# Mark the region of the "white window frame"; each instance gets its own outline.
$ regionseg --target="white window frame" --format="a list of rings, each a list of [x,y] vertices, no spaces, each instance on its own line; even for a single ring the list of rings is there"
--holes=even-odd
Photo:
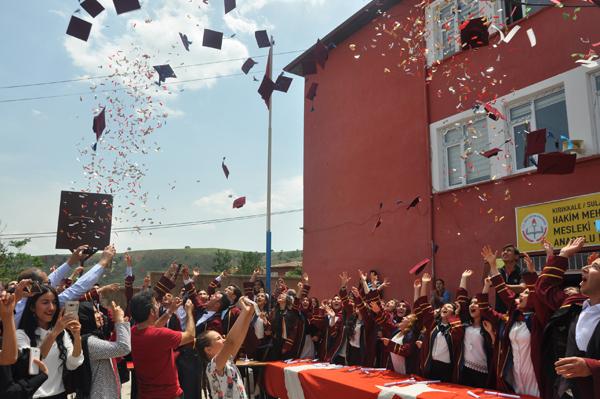
[[[600,80],[600,71],[591,74],[590,77],[591,77],[592,101],[591,108],[592,106],[592,116],[594,124],[595,132],[596,148],[596,152],[600,152],[600,148],[598,148],[600,141],[600,81],[598,85],[595,81]]]
[[[523,98],[521,98],[516,101],[506,105],[506,114],[509,136],[512,140],[513,144],[512,157],[512,174],[526,172],[536,170],[536,166],[530,162],[530,166],[524,168],[518,169],[518,162],[515,145],[516,145],[516,139],[514,133],[514,127],[525,124],[529,125],[529,132],[537,130],[537,124],[535,112],[535,101],[539,99],[558,92],[563,91],[565,98],[565,106],[567,102],[566,91],[564,85],[560,85],[551,87],[545,90]],[[529,103],[529,111],[530,119],[523,121],[519,121],[513,124],[511,116],[511,110],[524,105]],[[568,110],[567,112],[567,126],[569,126]],[[536,162],[537,160],[537,156],[532,156]]]
[[[488,20],[495,21],[494,17],[499,18],[503,17],[501,9],[502,0],[483,1],[475,0],[435,0],[426,8],[426,30],[427,52],[427,62],[429,67],[436,62],[452,56],[460,52],[461,50],[459,25],[460,21],[458,9],[460,1],[475,3],[478,7],[479,11],[476,16],[486,16]],[[452,34],[453,38],[454,50],[448,54],[444,54],[445,47],[443,41],[444,30],[440,21],[441,10],[451,5],[454,13],[453,21]],[[493,28],[489,28],[490,34],[494,32]]]
[[[460,183],[451,185],[450,182],[450,168],[447,153],[448,148],[459,146],[461,155],[465,153],[466,149],[465,144],[465,131],[468,127],[468,126],[485,119],[487,117],[481,116],[473,118],[459,121],[458,122],[446,125],[438,129],[439,145],[439,149],[438,154],[440,154],[442,162],[441,161],[443,175],[444,189],[452,189],[460,187],[478,184],[491,180],[491,162],[488,160],[490,167],[490,172],[488,177],[482,180],[475,182],[467,182],[467,160],[461,157],[460,170],[458,170],[454,173],[459,173],[459,177]],[[450,131],[456,129],[461,130],[461,138],[459,142],[448,145],[445,142],[445,135]],[[489,124],[486,119],[485,123],[488,142],[488,148],[490,144]]]

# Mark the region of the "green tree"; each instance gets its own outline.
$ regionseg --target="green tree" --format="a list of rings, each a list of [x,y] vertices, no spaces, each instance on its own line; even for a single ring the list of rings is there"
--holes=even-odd
[[[214,256],[213,260],[213,264],[212,268],[214,272],[218,272],[219,273],[230,268],[232,260],[232,256],[230,252],[225,251],[217,250]]]
[[[260,266],[262,262],[262,254],[255,252],[245,252],[240,255],[239,261],[239,267],[238,272],[243,275],[251,275],[253,271],[256,267]]]
[[[0,281],[9,282],[7,281],[15,280],[19,273],[23,270],[30,267],[43,267],[43,262],[41,258],[21,252],[30,241],[29,237],[27,239],[11,241],[7,244],[0,242]],[[11,250],[13,247],[16,251]]]
[[[285,273],[285,277],[301,277],[303,272],[302,266],[298,266],[295,268]]]

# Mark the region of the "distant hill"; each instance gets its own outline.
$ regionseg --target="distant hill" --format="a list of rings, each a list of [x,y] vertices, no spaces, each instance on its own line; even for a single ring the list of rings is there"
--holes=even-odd
[[[140,276],[152,271],[164,271],[168,265],[172,262],[187,264],[191,267],[198,267],[204,273],[212,273],[216,251],[229,252],[233,258],[232,263],[236,265],[244,251],[212,248],[185,248],[183,249],[164,249],[133,251],[128,252],[133,257],[135,275]],[[113,262],[113,270],[107,273],[102,280],[104,284],[123,281],[125,265],[123,254],[119,253]],[[302,250],[286,251],[273,252],[272,257],[272,264],[276,264],[302,260]],[[68,255],[41,255],[46,271],[53,265],[61,265],[68,257]],[[100,259],[100,254],[98,253],[90,259],[86,261],[86,269],[95,264]],[[262,258],[263,267],[265,263],[265,254],[261,252]]]

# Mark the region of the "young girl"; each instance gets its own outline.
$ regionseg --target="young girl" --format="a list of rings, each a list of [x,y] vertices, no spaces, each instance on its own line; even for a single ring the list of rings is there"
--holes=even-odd
[[[202,333],[198,338],[196,344],[201,357],[208,362],[206,370],[207,375],[212,397],[217,398],[248,399],[240,373],[233,360],[237,354],[244,340],[250,324],[254,315],[254,305],[245,297],[241,297],[239,303],[241,313],[229,332],[227,339],[215,331],[207,331]]]
[[[26,305],[17,332],[18,345],[20,350],[32,347],[40,347],[41,356],[48,368],[48,380],[34,393],[33,398],[67,399],[63,380],[63,371],[68,370],[76,370],[84,361],[82,350],[80,332],[80,324],[77,320],[76,315],[65,315],[59,310],[57,292],[51,287],[41,285],[41,292],[27,299]],[[66,329],[72,334],[73,340],[64,330]]]

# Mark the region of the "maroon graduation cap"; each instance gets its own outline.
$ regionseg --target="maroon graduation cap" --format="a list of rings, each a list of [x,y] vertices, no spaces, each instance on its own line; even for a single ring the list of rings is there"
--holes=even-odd
[[[105,8],[96,0],[84,0],[80,5],[88,14],[94,18],[102,12]]]
[[[498,155],[498,153],[502,151],[502,149],[495,147],[479,154],[487,158],[490,158],[494,156]]]
[[[248,58],[243,64],[241,69],[246,75],[253,67],[253,66],[257,64],[258,63],[251,58]]]
[[[537,169],[539,174],[570,174],[574,172],[576,161],[576,153],[551,152],[549,153],[543,153],[538,155],[538,164]]]
[[[82,245],[89,245],[90,249],[94,252],[99,249],[102,249],[109,245],[110,239],[112,219],[113,201],[113,195],[67,191],[62,191],[60,201],[58,223],[56,241],[56,248],[73,250]]]
[[[524,161],[524,165],[527,166],[529,165],[529,157],[533,155],[540,154],[545,152],[547,133],[546,128],[529,132],[526,137],[526,144],[524,154],[525,159]]]
[[[489,45],[489,34],[488,29],[482,17],[480,17],[464,21],[460,26],[461,46],[464,49],[481,47]]]
[[[329,50],[327,46],[320,41],[320,39],[318,39],[313,50],[314,58],[317,64],[318,63],[324,70],[326,62],[328,58],[328,54]]]
[[[222,32],[215,31],[208,29],[204,29],[203,40],[202,44],[204,47],[208,47],[220,50],[222,48],[223,34]]]
[[[95,132],[97,141],[99,140],[106,126],[105,117],[105,107],[103,107],[99,114],[93,117],[93,131]]]
[[[225,15],[231,11],[236,8],[236,0],[224,0]]]
[[[313,82],[310,87],[308,91],[307,90],[306,99],[313,101],[317,94],[318,84],[319,83]]]
[[[275,90],[287,93],[291,84],[293,80],[292,78],[284,76],[282,72],[278,77],[275,82]]]
[[[268,34],[266,30],[258,30],[260,31],[255,31],[255,37],[257,44],[259,48],[264,48],[269,47],[271,46],[271,42],[269,38]]]
[[[242,197],[240,197],[234,200],[233,203],[232,207],[238,209],[236,208],[240,208],[244,206],[246,202],[246,197],[244,196]]]
[[[410,274],[418,275],[423,271],[426,266],[430,261],[430,260],[431,259],[427,258],[418,263],[412,267],[409,271]]]
[[[118,15],[132,11],[137,10],[141,8],[141,6],[138,0],[113,0],[114,5],[116,10],[116,12]]]

